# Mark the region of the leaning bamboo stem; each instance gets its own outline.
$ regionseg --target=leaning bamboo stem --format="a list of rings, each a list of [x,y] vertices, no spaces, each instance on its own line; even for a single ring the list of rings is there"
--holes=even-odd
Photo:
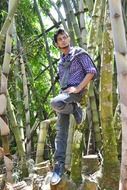
[[[80,30],[82,43],[82,49],[83,47],[86,51],[87,47],[87,41],[86,37],[87,35],[85,23],[84,14],[84,4],[83,0],[80,0],[79,3],[79,14],[80,12],[79,17]]]
[[[9,96],[9,94],[7,95],[7,99],[8,103],[7,104],[8,112],[10,120],[10,124],[11,124],[10,126],[13,133],[15,137],[17,145],[18,151],[19,154],[21,158],[26,156],[25,155],[25,154],[23,146],[21,137],[17,122],[13,108],[13,106],[11,100]]]
[[[68,32],[68,29],[65,21],[59,9],[56,4],[55,4],[53,0],[49,0],[52,5],[58,14],[59,18],[60,18],[63,25],[66,31]]]
[[[21,159],[21,165],[22,173],[24,177],[27,176],[28,176],[28,169],[26,163],[26,157],[23,144],[22,141],[20,130],[18,127],[18,126],[16,118],[13,107],[11,100],[9,96],[9,94],[7,94],[7,100],[8,102],[7,107],[10,120],[10,127],[12,132],[13,132],[16,142],[19,155]]]
[[[76,45],[75,41],[75,37],[73,27],[71,20],[71,19],[68,8],[66,4],[65,0],[62,0],[62,1],[66,15],[67,23],[68,23],[69,33],[71,39],[72,45]]]
[[[90,55],[94,56],[96,47],[97,45],[97,41],[96,37],[97,33],[97,26],[99,26],[99,21],[101,13],[100,6],[101,5],[103,4],[103,1],[99,0],[96,0],[94,4],[94,6],[92,16],[92,20],[90,30],[88,41],[88,51],[92,54]]]
[[[73,11],[72,8],[70,1],[66,0],[65,0],[68,11],[69,12],[72,23],[76,36],[78,44],[82,47],[83,46],[82,41],[82,40],[79,28],[78,24]]]
[[[14,0],[10,3],[12,3],[12,6],[8,14],[8,16],[7,16],[3,26],[0,32],[0,51],[2,46],[2,45],[6,35],[8,29],[12,21],[12,19],[14,15],[18,4],[20,0]]]

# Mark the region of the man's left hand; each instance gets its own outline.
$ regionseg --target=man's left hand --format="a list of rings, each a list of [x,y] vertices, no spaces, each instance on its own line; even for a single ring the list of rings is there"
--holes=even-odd
[[[77,87],[71,86],[73,87],[69,87],[62,92],[66,92],[70,94],[71,93],[79,93],[80,91],[78,87]]]

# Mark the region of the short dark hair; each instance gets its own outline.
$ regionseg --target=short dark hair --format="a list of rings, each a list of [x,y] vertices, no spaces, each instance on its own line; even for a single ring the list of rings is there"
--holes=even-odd
[[[53,42],[56,43],[57,43],[57,38],[59,34],[67,34],[65,35],[70,36],[68,34],[64,29],[60,28],[54,33],[54,35]]]

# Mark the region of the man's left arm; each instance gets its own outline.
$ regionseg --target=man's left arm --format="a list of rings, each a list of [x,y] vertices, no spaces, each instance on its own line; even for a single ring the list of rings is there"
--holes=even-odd
[[[80,62],[82,65],[82,70],[84,70],[86,74],[84,78],[78,86],[74,87],[74,86],[68,88],[63,92],[72,93],[78,93],[83,90],[83,89],[87,87],[88,83],[92,80],[95,75],[96,77],[97,71],[95,67],[91,58],[87,54],[83,54],[81,55],[80,56]]]
[[[88,83],[91,81],[94,76],[94,73],[87,73],[85,77],[79,85],[75,87],[74,86],[70,87],[65,90],[64,91],[64,92],[71,93],[78,93],[87,87]]]

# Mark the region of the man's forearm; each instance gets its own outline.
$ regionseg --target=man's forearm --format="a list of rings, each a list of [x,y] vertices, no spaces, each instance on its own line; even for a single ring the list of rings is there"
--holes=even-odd
[[[69,87],[62,92],[70,93],[68,94],[73,93],[78,93],[86,87],[93,77],[95,75],[91,73],[88,73],[83,80],[79,85],[75,87],[76,86]]]
[[[86,74],[85,78],[83,80],[77,87],[79,92],[87,86],[90,81],[91,81],[94,76],[94,74],[93,73],[90,73]]]

